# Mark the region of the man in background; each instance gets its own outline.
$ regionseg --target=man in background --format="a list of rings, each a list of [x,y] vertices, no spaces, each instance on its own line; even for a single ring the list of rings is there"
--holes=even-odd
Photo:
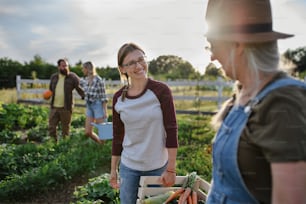
[[[62,136],[64,138],[69,135],[74,100],[73,93],[74,88],[82,98],[82,100],[85,96],[84,92],[79,83],[80,81],[79,77],[74,73],[69,71],[69,62],[65,59],[59,59],[57,62],[58,68],[58,72],[53,74],[50,79],[49,88],[53,93],[51,100],[50,109],[51,107],[49,118],[49,135],[54,138],[56,142],[58,142],[57,127],[61,122]]]

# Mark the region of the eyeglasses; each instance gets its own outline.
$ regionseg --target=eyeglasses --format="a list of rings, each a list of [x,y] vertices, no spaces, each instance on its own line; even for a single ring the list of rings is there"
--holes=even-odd
[[[146,57],[144,56],[145,57],[141,57],[136,61],[132,61],[128,63],[121,65],[124,67],[132,68],[136,68],[138,62],[140,65],[145,65],[146,63]]]

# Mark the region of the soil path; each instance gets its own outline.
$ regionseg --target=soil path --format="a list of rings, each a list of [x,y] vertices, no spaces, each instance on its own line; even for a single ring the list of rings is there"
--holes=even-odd
[[[43,194],[39,195],[35,198],[28,202],[25,203],[29,204],[68,204],[73,201],[73,193],[75,189],[75,187],[79,186],[84,185],[89,182],[88,181],[89,177],[87,176],[80,176],[82,177],[75,178],[63,185],[57,188],[56,190],[52,190]]]
[[[73,198],[73,193],[75,190],[76,186],[81,186],[87,184],[89,179],[98,176],[107,172],[109,172],[108,167],[109,169],[108,165],[105,165],[96,170],[96,171],[86,175],[86,174],[83,175],[72,179],[72,180],[66,182],[66,183],[54,190],[51,190],[43,194],[39,195],[36,196],[38,197],[33,198],[28,201],[24,202],[21,203],[24,204],[68,204],[74,201]],[[13,203],[16,204],[18,203]]]

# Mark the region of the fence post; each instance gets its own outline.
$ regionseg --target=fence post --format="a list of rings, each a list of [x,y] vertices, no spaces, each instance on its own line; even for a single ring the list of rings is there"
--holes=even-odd
[[[18,75],[16,77],[16,83],[17,97],[17,103],[20,99],[20,95],[21,87],[21,77],[22,76]]]

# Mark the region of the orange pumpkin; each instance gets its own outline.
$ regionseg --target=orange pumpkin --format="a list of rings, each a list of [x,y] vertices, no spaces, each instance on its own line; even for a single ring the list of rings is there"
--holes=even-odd
[[[51,90],[47,90],[43,92],[43,98],[46,100],[50,99],[51,95],[52,97],[53,92]]]

